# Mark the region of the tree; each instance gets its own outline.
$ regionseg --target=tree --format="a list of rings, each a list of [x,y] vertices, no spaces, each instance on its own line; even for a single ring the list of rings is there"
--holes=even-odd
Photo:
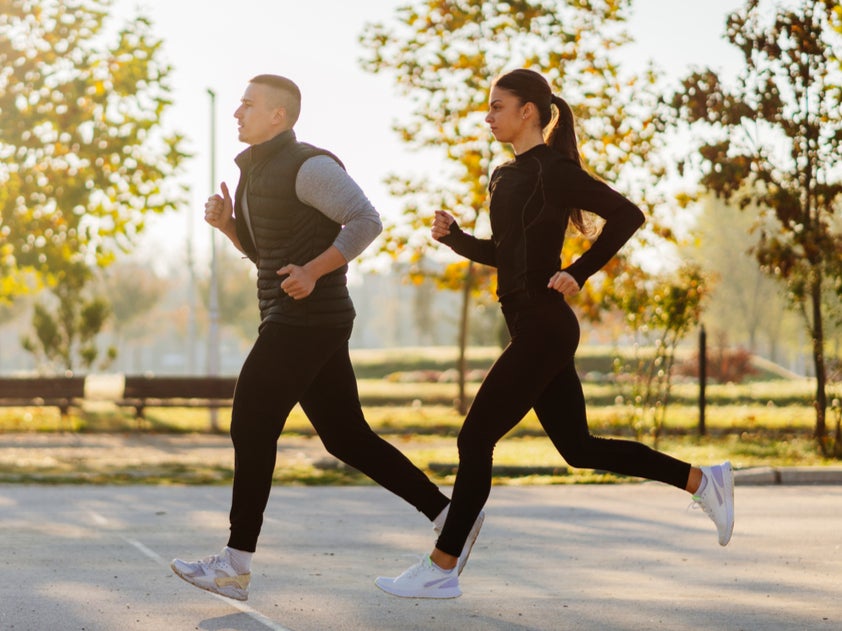
[[[100,353],[96,338],[111,314],[110,306],[106,299],[89,291],[92,273],[90,268],[80,261],[64,265],[61,271],[53,270],[57,281],[51,293],[55,298],[56,306],[37,302],[35,306],[32,321],[35,337],[24,336],[21,344],[25,350],[68,373],[72,373],[78,366],[91,369]],[[116,357],[116,349],[112,346],[107,350],[103,367]]]
[[[752,217],[708,193],[700,201],[700,212],[693,232],[695,240],[682,250],[682,255],[695,261],[716,280],[706,303],[706,323],[717,338],[743,344],[753,353],[760,353],[762,340],[767,342],[769,356],[773,361],[777,361],[785,337],[784,332],[791,333],[786,327],[794,317],[781,317],[786,310],[786,301],[779,283],[761,270],[749,251],[756,241],[756,235],[751,232]]]
[[[708,282],[701,270],[695,264],[685,264],[677,270],[658,277],[647,277],[637,268],[630,267],[617,278],[617,283],[627,286],[624,290],[615,292],[612,299],[625,316],[635,335],[634,353],[629,365],[618,358],[614,363],[617,371],[630,377],[619,380],[625,399],[632,405],[628,423],[640,438],[645,431],[651,434],[656,449],[664,426],[671,392],[673,369],[678,344],[698,321],[708,290]],[[652,353],[644,352],[644,348],[655,347]]]
[[[111,309],[111,328],[113,332],[113,345],[122,353],[130,339],[136,342],[144,337],[151,331],[157,329],[156,318],[150,317],[168,290],[170,282],[159,277],[144,264],[133,262],[118,262],[103,272],[103,290],[108,297]]]
[[[168,78],[171,68],[162,60],[161,41],[153,37],[151,23],[141,15],[127,22],[111,43],[105,23],[112,0],[0,0],[0,223],[0,298],[14,296],[24,290],[23,276],[32,271],[48,286],[57,283],[57,273],[78,262],[103,266],[111,262],[116,253],[129,250],[145,226],[145,215],[174,209],[183,199],[184,191],[171,181],[187,155],[181,150],[182,136],[161,130],[160,119],[170,104]]]
[[[436,178],[389,176],[390,193],[405,200],[401,218],[386,219],[382,251],[417,264],[430,246],[427,231],[432,210],[440,207],[453,213],[463,228],[483,232],[481,213],[486,208],[486,189],[494,155],[503,155],[483,123],[491,78],[508,69],[524,65],[543,73],[559,93],[563,93],[580,119],[583,155],[589,168],[651,208],[655,200],[643,193],[652,175],[659,173],[650,156],[657,140],[653,114],[657,100],[652,89],[656,78],[652,72],[639,76],[624,76],[613,58],[618,48],[629,40],[621,29],[631,0],[606,2],[539,0],[422,0],[398,9],[393,23],[368,25],[360,40],[367,53],[361,65],[372,73],[389,72],[400,92],[411,100],[413,108],[407,120],[397,122],[394,129],[411,148],[429,151],[436,163]],[[463,367],[470,299],[479,292],[488,294],[494,275],[469,262],[452,263],[437,279],[441,287],[461,290],[463,297],[460,332],[460,363]],[[604,297],[598,293],[611,288],[608,284],[590,283],[587,289],[598,292],[580,299],[583,311],[592,313]],[[587,246],[584,239],[570,239],[569,258]],[[624,259],[619,256],[605,275],[608,280]],[[460,385],[460,408],[465,408],[464,379]],[[654,221],[649,230],[659,232]]]
[[[687,162],[701,173],[700,187],[754,215],[758,240],[752,251],[763,270],[785,282],[790,304],[803,315],[811,341],[816,380],[815,400],[816,420],[814,435],[823,454],[828,455],[830,448],[826,424],[825,297],[830,292],[842,298],[842,232],[839,220],[839,205],[842,192],[842,74],[834,60],[842,59],[842,36],[832,27],[840,20],[838,3],[821,0],[778,2],[771,0],[750,0],[727,18],[726,37],[746,58],[736,86],[728,87],[713,70],[696,71],[686,78],[671,102],[677,117],[705,135],[701,141],[698,154]],[[842,455],[842,444],[836,443],[836,455]]]

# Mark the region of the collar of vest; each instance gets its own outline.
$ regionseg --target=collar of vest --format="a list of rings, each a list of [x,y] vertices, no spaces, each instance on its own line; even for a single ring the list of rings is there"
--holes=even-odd
[[[260,144],[251,146],[236,156],[235,161],[242,171],[247,169],[252,165],[258,163],[267,158],[283,150],[287,147],[296,143],[296,136],[293,130],[289,129]]]

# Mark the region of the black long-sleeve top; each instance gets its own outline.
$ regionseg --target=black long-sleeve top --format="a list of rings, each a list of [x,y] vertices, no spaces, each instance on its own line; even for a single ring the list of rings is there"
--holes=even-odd
[[[462,231],[454,221],[450,228],[450,233],[439,239],[459,254],[476,262],[496,267],[498,272],[498,299],[504,303],[509,299],[537,297],[555,291],[547,288],[550,277],[560,269],[560,259],[571,208],[578,208],[595,213],[605,220],[601,233],[585,253],[565,269],[582,287],[587,279],[607,263],[645,221],[640,209],[606,184],[592,177],[576,164],[542,143],[495,169],[489,185],[492,239],[479,239]]]

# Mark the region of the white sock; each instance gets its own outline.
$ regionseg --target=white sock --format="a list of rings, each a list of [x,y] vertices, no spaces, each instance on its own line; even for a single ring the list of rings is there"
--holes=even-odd
[[[253,553],[234,549],[226,546],[224,550],[227,553],[229,561],[234,569],[238,574],[245,574],[250,572]]]

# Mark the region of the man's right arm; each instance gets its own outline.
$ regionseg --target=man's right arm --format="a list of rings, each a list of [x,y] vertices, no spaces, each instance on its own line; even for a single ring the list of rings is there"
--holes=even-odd
[[[233,213],[233,202],[226,184],[223,182],[221,186],[222,195],[216,194],[208,198],[208,200],[205,205],[205,220],[208,224],[217,229],[225,235],[240,252],[246,253],[237,235],[235,221]]]

